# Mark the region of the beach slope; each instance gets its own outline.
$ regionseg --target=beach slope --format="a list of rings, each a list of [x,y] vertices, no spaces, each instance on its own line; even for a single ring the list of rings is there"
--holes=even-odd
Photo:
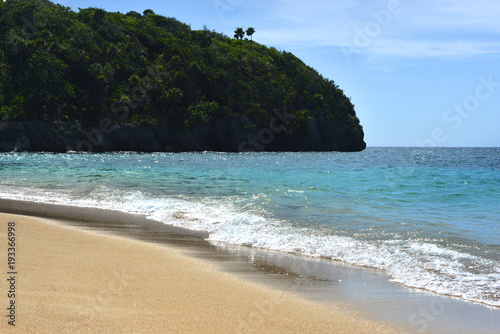
[[[2,255],[4,264],[0,300],[3,311],[0,332],[39,333],[195,333],[390,333],[395,331],[385,324],[367,321],[335,305],[325,305],[307,301],[288,293],[280,292],[220,271],[213,264],[181,254],[178,249],[81,230],[63,225],[51,220],[15,215],[0,214],[0,241],[5,254],[7,246],[8,222],[15,222],[15,298],[8,298],[7,271],[7,254]],[[11,300],[15,300],[15,327],[8,324],[7,309]]]

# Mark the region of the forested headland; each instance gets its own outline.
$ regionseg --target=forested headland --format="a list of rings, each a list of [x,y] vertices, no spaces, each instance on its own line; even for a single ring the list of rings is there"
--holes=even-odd
[[[8,0],[0,3],[0,151],[18,150],[63,152],[69,150],[94,151],[98,152],[123,150],[142,151],[331,151],[359,151],[365,148],[363,130],[350,100],[333,80],[325,78],[291,53],[258,44],[258,27],[249,31],[251,38],[242,38],[240,29],[234,38],[208,29],[196,30],[174,18],[157,15],[150,8],[142,12],[115,13],[96,8],[81,9],[77,12],[46,0],[26,1]]]

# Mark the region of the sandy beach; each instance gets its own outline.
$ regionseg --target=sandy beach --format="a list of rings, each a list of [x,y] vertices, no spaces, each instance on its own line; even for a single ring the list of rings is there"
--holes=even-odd
[[[86,231],[64,225],[49,219],[7,214],[0,214],[0,243],[7,249],[8,222],[15,222],[15,276],[7,274],[7,255],[4,249],[4,267],[2,281],[1,301],[3,313],[0,332],[39,333],[253,333],[396,333],[402,332],[383,323],[368,321],[338,305],[315,303],[289,293],[281,292],[221,271],[212,263],[189,257],[175,248]],[[15,300],[15,327],[9,324],[8,310],[11,300]],[[15,298],[8,298],[9,285],[4,282],[14,276]]]

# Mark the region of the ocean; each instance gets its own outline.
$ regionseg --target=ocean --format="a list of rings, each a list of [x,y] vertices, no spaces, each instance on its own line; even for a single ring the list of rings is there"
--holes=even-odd
[[[496,308],[500,307],[500,148],[369,148],[359,153],[326,152],[322,153],[156,153],[152,154],[124,153],[93,154],[89,153],[50,154],[12,153],[0,154],[0,198],[115,210],[140,215],[171,225],[208,233],[210,242],[246,246],[308,257],[328,259],[384,271],[393,281],[412,288],[423,289],[436,294],[451,296]]]

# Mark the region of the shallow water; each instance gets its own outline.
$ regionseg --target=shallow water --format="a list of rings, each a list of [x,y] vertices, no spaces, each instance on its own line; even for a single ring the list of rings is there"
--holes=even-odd
[[[126,153],[104,154],[37,154],[13,153],[0,155],[0,198],[5,198],[111,209],[142,215],[172,225],[209,233],[209,240],[226,244],[242,245],[311,257],[339,260],[350,264],[383,270],[392,280],[401,284],[496,307],[500,306],[500,149],[371,148],[359,153],[256,153],[234,154],[219,153],[147,154]]]

